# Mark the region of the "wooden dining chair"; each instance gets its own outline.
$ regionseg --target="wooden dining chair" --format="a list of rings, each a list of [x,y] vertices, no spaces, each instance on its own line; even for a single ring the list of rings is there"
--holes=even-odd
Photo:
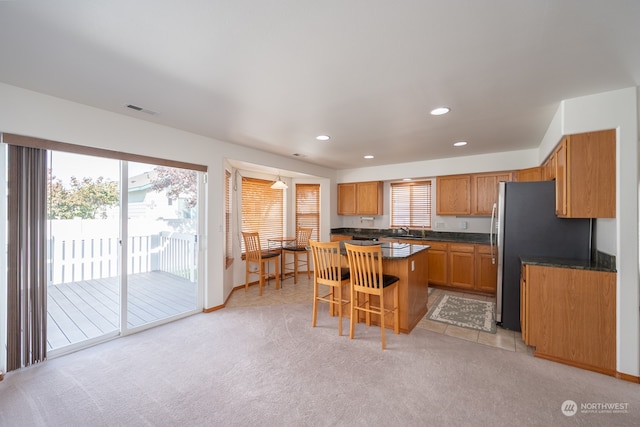
[[[351,288],[350,339],[354,338],[354,328],[361,311],[364,312],[367,326],[371,325],[371,314],[377,314],[380,318],[382,349],[386,348],[385,335],[385,318],[387,314],[393,313],[394,334],[399,334],[399,294],[398,287],[399,277],[383,274],[382,251],[380,245],[362,246],[344,243],[349,264]],[[385,303],[385,291],[393,291],[393,297],[392,308],[386,308]],[[371,300],[373,296],[378,297],[377,306],[373,305]],[[361,303],[360,297],[364,298]]]
[[[349,299],[343,297],[343,286],[350,283],[349,269],[341,267],[340,242],[318,242],[313,240],[309,240],[313,256],[314,274],[314,293],[312,323],[312,327],[316,327],[318,302],[328,302],[332,314],[337,307],[338,319],[338,329],[339,335],[342,335],[342,328],[343,306],[349,303]],[[325,285],[329,287],[329,293],[324,295],[320,295],[319,288],[320,285]]]
[[[283,277],[286,277],[287,266],[293,264],[293,268],[288,271],[293,270],[294,276],[294,284],[297,283],[298,274],[301,266],[306,266],[307,274],[307,278],[310,279],[309,250],[309,242],[313,229],[311,228],[298,228],[296,232],[296,241],[290,245],[285,246],[282,250],[283,262]],[[287,264],[287,255],[293,255],[293,261]]]
[[[245,289],[245,293],[248,289],[249,283],[249,278],[251,274],[259,274],[259,294],[261,297],[264,284],[265,278],[269,278],[265,268],[269,261],[274,261],[275,269],[276,289],[280,288],[280,251],[262,251],[258,232],[242,232],[245,248],[246,261],[245,264],[246,268]],[[251,263],[258,264],[258,271],[251,271]]]

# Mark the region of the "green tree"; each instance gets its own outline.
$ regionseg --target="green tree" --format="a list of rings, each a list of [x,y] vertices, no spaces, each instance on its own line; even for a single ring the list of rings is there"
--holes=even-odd
[[[49,219],[68,219],[79,218],[86,219],[107,218],[107,208],[118,205],[119,199],[118,183],[106,180],[101,175],[95,181],[91,178],[85,177],[80,180],[72,175],[69,187],[65,187],[61,180],[52,175],[49,169],[48,192],[49,204]]]

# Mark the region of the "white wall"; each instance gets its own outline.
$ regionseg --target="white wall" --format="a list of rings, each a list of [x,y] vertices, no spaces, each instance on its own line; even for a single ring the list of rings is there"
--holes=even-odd
[[[229,277],[224,267],[224,206],[222,202],[224,193],[224,166],[226,158],[238,159],[274,168],[313,175],[335,182],[335,171],[296,160],[212,139],[134,118],[126,115],[113,113],[0,83],[0,132],[12,133],[69,143],[200,164],[208,165],[208,178],[205,217],[206,280],[204,300],[204,308],[216,307],[223,304],[237,278]],[[241,277],[244,282],[244,269]]]

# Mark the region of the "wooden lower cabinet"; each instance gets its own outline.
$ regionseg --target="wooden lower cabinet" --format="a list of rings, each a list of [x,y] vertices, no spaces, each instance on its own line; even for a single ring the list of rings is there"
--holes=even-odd
[[[429,283],[446,286],[449,283],[448,278],[448,248],[449,244],[445,242],[438,242],[430,241],[424,243],[430,246],[428,253],[428,275]]]
[[[429,284],[443,286],[473,292],[495,294],[497,279],[497,264],[493,264],[490,246],[486,244],[474,244],[434,241],[424,241],[424,244],[431,246],[429,250]]]
[[[614,376],[616,372],[616,273],[599,271],[531,265],[524,264],[521,281],[521,322],[523,339],[526,344],[535,347],[535,356]]]
[[[497,253],[492,253],[490,245],[484,245],[476,244],[475,249],[476,274],[475,289],[479,291],[491,293],[496,293],[497,289]]]
[[[335,234],[331,234],[330,237],[330,241],[334,242],[335,241],[352,240],[353,236],[349,235]]]
[[[454,287],[464,289],[474,289],[475,285],[475,250],[473,244],[467,244],[449,243],[449,284]]]

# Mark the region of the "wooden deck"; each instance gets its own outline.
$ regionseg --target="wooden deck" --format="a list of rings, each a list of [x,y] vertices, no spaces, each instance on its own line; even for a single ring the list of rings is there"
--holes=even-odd
[[[47,332],[48,350],[53,350],[118,331],[120,314],[119,281],[118,277],[90,280],[48,286],[48,319]],[[128,275],[128,300],[127,323],[128,328],[134,328],[152,322],[190,311],[195,309],[197,304],[197,284],[183,278],[165,272],[151,272]]]

